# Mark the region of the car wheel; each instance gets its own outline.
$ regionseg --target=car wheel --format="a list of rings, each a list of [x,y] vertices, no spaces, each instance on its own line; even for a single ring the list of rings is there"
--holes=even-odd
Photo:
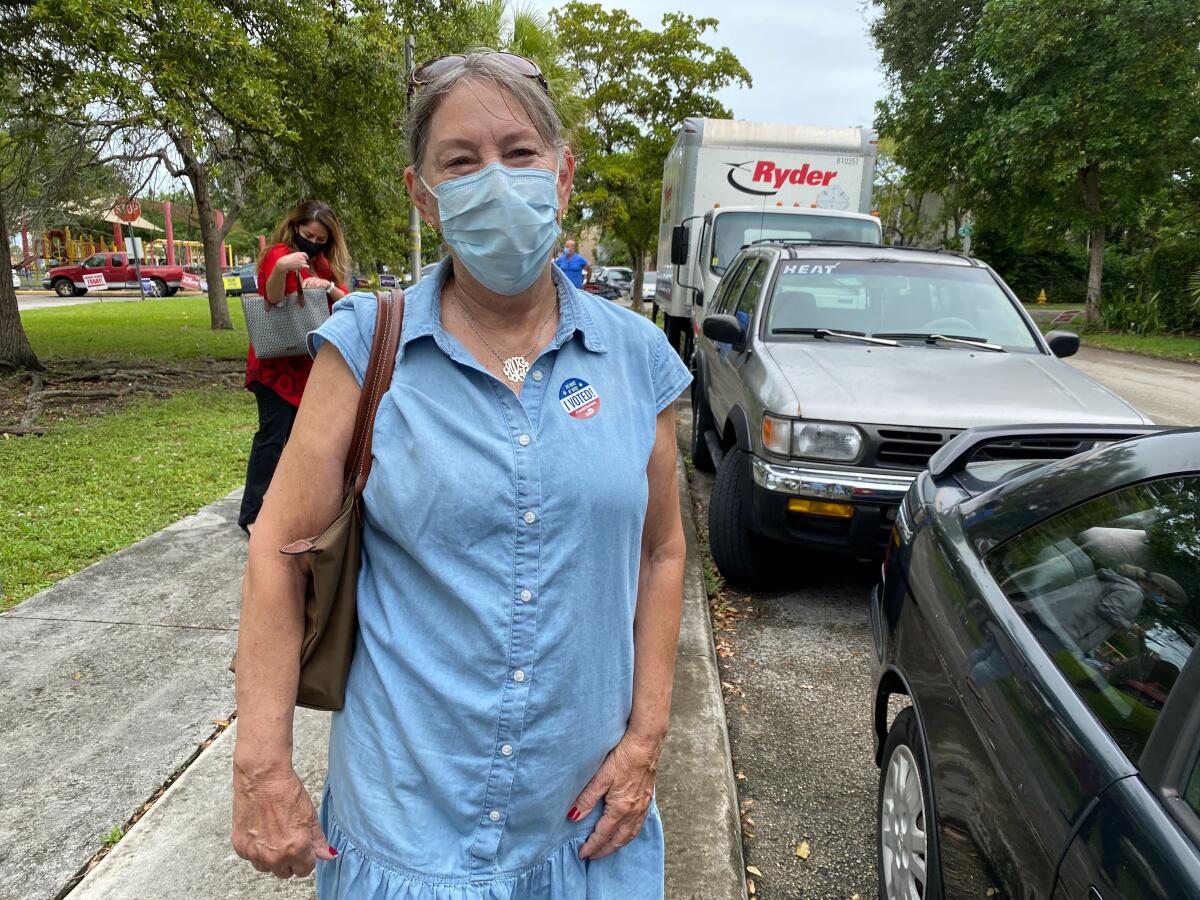
[[[152,278],[151,281],[153,288],[152,295],[158,297],[163,297],[167,296],[167,286],[165,281],[160,278]]]
[[[898,714],[888,734],[883,753],[878,796],[878,852],[877,857],[880,900],[942,900],[941,872],[937,841],[936,820],[923,743],[914,711],[910,706]]]
[[[70,279],[64,278],[60,278],[55,280],[52,286],[56,294],[61,297],[70,297],[79,295],[82,292],[78,290]]]
[[[752,520],[750,454],[735,448],[725,454],[716,475],[709,503],[709,542],[714,562],[723,577],[728,581],[747,588],[767,585],[773,573],[768,541],[751,530]]]
[[[180,289],[177,285],[176,287],[168,287],[166,291],[166,296],[171,297],[176,295]]]
[[[714,471],[714,464],[705,435],[707,431],[714,428],[711,414],[703,395],[703,386],[698,378],[694,383],[692,391],[692,427],[690,453],[694,465],[699,471],[710,472]]]

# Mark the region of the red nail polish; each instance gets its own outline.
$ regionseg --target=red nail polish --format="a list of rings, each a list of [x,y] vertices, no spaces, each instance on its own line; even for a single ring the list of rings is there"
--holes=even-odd
[[[568,820],[575,821],[579,819],[580,815],[577,807],[573,806],[570,810],[567,815]]]
[[[335,857],[338,855],[337,851],[334,847],[330,846],[328,847],[329,851],[331,855]]]

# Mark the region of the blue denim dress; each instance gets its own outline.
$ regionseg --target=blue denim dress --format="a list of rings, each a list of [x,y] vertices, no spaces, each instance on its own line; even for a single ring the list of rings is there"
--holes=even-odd
[[[358,591],[359,631],[344,708],[333,715],[327,783],[319,817],[339,857],[316,868],[320,900],[653,900],[663,897],[663,833],[653,805],[637,838],[599,861],[581,861],[577,853],[602,814],[602,804],[581,822],[568,822],[567,812],[625,730],[631,707],[634,657],[633,633],[642,531],[648,494],[646,468],[656,434],[656,416],[687,387],[691,375],[651,321],[574,288],[556,267],[551,267],[560,302],[560,324],[551,344],[533,364],[519,397],[482,367],[441,325],[439,297],[449,262],[408,293],[396,372],[376,418]],[[327,341],[336,346],[361,384],[376,320],[374,295],[351,294],[309,340],[313,354]]]

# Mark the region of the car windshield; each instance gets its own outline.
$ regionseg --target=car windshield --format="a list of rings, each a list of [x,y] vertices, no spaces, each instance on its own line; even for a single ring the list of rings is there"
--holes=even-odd
[[[657,272],[655,271],[644,272],[643,281],[643,286],[652,286],[656,284],[657,276]]]
[[[766,316],[768,340],[804,339],[785,332],[796,329],[826,329],[887,336],[902,342],[908,340],[945,350],[970,350],[961,340],[985,341],[1008,350],[1037,351],[1036,340],[1012,302],[985,268],[883,260],[860,260],[807,259],[781,261]]]
[[[766,240],[828,240],[870,244],[881,244],[881,230],[877,220],[789,213],[728,212],[717,216],[716,233],[710,264],[712,271],[719,275],[723,273],[743,246],[755,241]]]

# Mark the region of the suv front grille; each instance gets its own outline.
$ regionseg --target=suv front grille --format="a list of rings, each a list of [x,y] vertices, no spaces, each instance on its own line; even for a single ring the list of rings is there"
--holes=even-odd
[[[880,428],[877,433],[876,463],[884,467],[920,470],[925,467],[933,454],[952,437],[953,433],[934,431],[918,431]]]

